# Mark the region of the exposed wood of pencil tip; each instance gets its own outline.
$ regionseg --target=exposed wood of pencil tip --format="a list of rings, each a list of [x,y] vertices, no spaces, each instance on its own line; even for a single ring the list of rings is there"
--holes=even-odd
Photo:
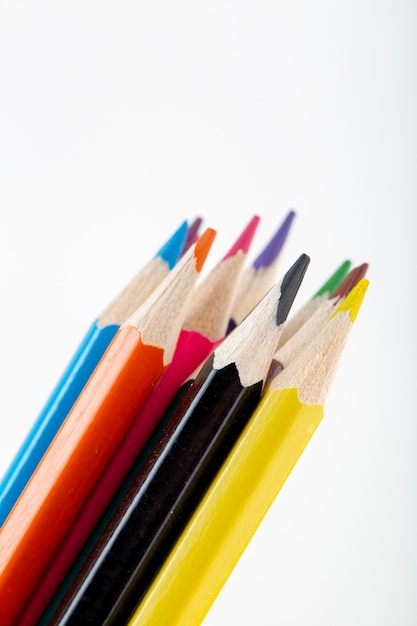
[[[279,371],[287,366],[291,361],[310,340],[312,336],[318,333],[334,311],[334,303],[326,298],[309,318],[281,347],[281,341],[279,342],[277,351],[274,357],[280,366]]]
[[[366,263],[352,269],[346,274],[351,261],[345,261],[334,273],[317,293],[302,308],[289,318],[283,330],[280,340],[279,348],[282,348],[307,322],[328,300],[332,300],[333,306],[337,304],[338,300],[346,296],[361,278],[365,276],[368,266]],[[330,286],[336,284],[337,286],[331,291],[329,291]],[[342,279],[339,285],[336,281]],[[345,273],[345,278],[342,278]]]
[[[140,270],[136,274],[115,298],[110,303],[99,316],[98,321],[99,327],[104,327],[111,324],[116,324],[120,326],[147,298],[158,286],[164,279],[179,257],[187,231],[187,223],[183,222],[175,232],[162,247],[156,255]]]
[[[234,295],[242,272],[247,253],[254,236],[260,217],[254,216],[223,258],[200,283],[196,286],[192,295],[188,300],[183,327],[186,330],[198,332],[214,342],[224,337],[229,322]]]
[[[196,280],[203,266],[216,234],[215,230],[207,228],[198,240],[180,260],[174,268],[158,287],[136,311],[125,321],[124,325],[136,326],[141,333],[145,344],[164,347],[164,362],[168,363],[172,358],[183,321],[183,316],[187,300],[190,296]],[[170,317],[166,317],[166,310],[170,310]]]
[[[287,272],[280,283],[271,288],[254,309],[228,337],[214,353],[213,368],[220,369],[232,362],[236,364],[242,385],[249,386],[260,380],[265,380],[281,334],[282,328],[301,283],[310,260],[308,256],[303,253]]]
[[[346,277],[351,267],[351,260],[345,260],[332,274],[309,300],[298,310],[293,313],[289,318],[283,330],[280,340],[280,347],[282,347],[306,322],[321,306],[323,302],[327,301],[330,295]]]
[[[295,211],[290,211],[276,232],[249,268],[243,271],[240,283],[236,292],[235,300],[232,310],[232,318],[239,324],[259,301],[264,297],[275,281],[276,273],[282,250],[289,233],[295,215]]]
[[[291,335],[287,341],[282,344],[282,334],[280,340],[275,358],[278,363],[276,368],[275,375],[283,368],[287,366],[289,362],[304,346],[309,341],[310,337],[317,333],[334,312],[336,306],[347,296],[360,280],[364,277],[369,265],[365,263],[349,271],[348,275],[334,291],[329,298],[316,298],[312,301],[318,301],[314,311],[295,333]]]
[[[361,279],[340,305],[320,331],[315,335],[305,347],[271,383],[270,390],[292,388],[297,388],[300,401],[309,404],[317,404],[324,405],[336,371],[339,360],[345,346],[350,330],[359,310],[369,284],[366,279]]]
[[[116,324],[121,325],[148,297],[157,288],[167,275],[167,270],[163,263],[153,259],[142,268],[142,269],[110,304],[99,317],[99,326],[103,327],[110,324]]]

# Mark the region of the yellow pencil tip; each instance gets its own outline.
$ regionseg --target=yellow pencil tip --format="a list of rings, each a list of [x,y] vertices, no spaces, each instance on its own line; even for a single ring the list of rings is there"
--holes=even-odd
[[[353,323],[355,321],[363,300],[366,292],[369,285],[369,280],[364,278],[363,277],[349,293],[340,305],[336,310],[332,316],[333,317],[342,311],[348,311],[350,314],[350,318]]]

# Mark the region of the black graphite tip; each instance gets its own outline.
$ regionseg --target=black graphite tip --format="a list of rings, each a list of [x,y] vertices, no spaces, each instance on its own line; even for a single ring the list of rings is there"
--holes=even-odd
[[[310,257],[303,253],[284,275],[281,284],[281,294],[277,309],[276,318],[276,322],[278,326],[285,322],[291,308],[296,295],[303,279],[308,266],[310,262]]]

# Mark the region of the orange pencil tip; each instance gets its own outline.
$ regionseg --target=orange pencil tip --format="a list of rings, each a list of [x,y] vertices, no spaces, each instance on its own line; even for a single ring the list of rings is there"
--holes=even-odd
[[[198,273],[200,273],[210,250],[213,242],[217,233],[214,229],[208,227],[198,239],[195,245],[195,249],[194,253],[196,261],[196,269]]]

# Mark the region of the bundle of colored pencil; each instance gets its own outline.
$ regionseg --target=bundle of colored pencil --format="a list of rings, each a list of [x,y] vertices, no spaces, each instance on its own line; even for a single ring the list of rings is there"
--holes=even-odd
[[[0,605],[2,626],[67,625],[189,625],[200,624],[322,418],[324,404],[351,327],[368,286],[366,262],[352,269],[350,261],[344,261],[310,300],[294,315],[290,313],[310,259],[303,253],[279,279],[277,271],[295,215],[291,210],[251,265],[245,265],[260,217],[254,216],[225,255],[202,280],[198,280],[216,233],[208,227],[200,236],[201,217],[180,227],[93,323],[0,484]]]

